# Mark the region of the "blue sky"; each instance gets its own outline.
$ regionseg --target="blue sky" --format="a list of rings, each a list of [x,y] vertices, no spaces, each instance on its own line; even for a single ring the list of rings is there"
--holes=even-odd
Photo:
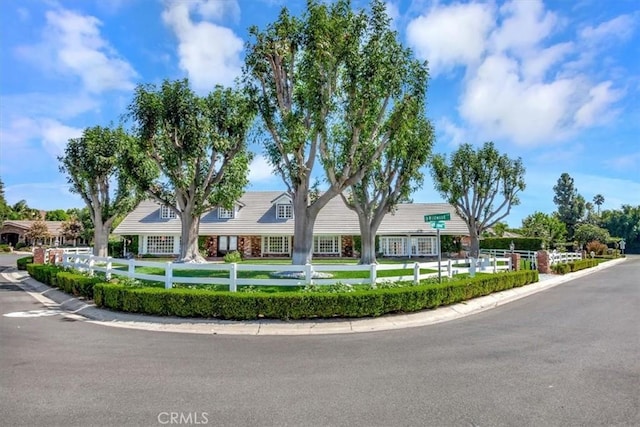
[[[477,145],[493,140],[500,151],[524,159],[527,187],[506,221],[512,226],[520,226],[522,218],[536,211],[554,212],[552,188],[563,171],[573,176],[578,191],[589,201],[598,193],[605,197],[604,209],[615,209],[624,204],[640,205],[640,7],[636,0],[450,2],[421,0],[394,0],[386,4],[404,44],[412,48],[418,58],[428,60],[431,74],[427,113],[437,131],[436,153],[449,153],[464,141]],[[262,27],[275,19],[285,0],[199,0],[179,1],[133,0],[5,0],[0,3],[0,171],[9,204],[25,199],[31,207],[49,210],[83,206],[81,199],[69,192],[65,177],[59,172],[56,157],[62,153],[68,139],[79,136],[86,126],[116,124],[130,101],[136,84],[188,77],[197,92],[204,94],[216,84],[230,85],[240,73],[250,25]],[[251,147],[257,155],[251,170],[251,190],[284,190],[281,180],[271,174],[259,147]],[[429,177],[414,197],[415,202],[441,202]],[[295,14],[304,8],[305,0],[285,2]],[[366,6],[367,2],[355,0],[354,6]]]

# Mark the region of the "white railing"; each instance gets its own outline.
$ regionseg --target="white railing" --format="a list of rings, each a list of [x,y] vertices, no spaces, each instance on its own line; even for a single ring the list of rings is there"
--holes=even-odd
[[[508,249],[480,249],[480,255],[487,255],[491,257],[507,257],[511,253],[515,253],[520,254],[521,259],[529,261],[531,264],[531,269],[537,269],[537,251],[520,250],[516,250],[512,251]]]
[[[56,247],[54,248],[47,248],[45,251],[45,263],[48,263],[50,258],[50,253],[53,249],[53,251],[63,251],[63,254],[83,254],[88,255],[92,254],[93,250],[91,247]],[[58,264],[58,263],[62,262],[62,258],[60,256],[56,256],[54,263]]]
[[[237,291],[237,285],[272,286],[292,286],[344,284],[367,284],[375,287],[375,283],[402,281],[411,281],[417,284],[421,279],[439,277],[437,262],[392,264],[350,265],[282,265],[228,264],[210,263],[200,264],[148,261],[132,259],[117,259],[109,257],[98,257],[91,255],[65,253],[61,261],[63,267],[86,271],[90,273],[103,272],[109,281],[113,275],[127,277],[131,279],[146,280],[164,283],[165,288],[172,288],[176,284],[195,284],[228,285],[230,291]],[[450,277],[459,274],[468,273],[473,275],[477,272],[492,273],[512,270],[511,258],[493,258],[443,261],[440,266],[440,275]],[[341,279],[317,277],[314,273],[343,271],[356,272],[367,272],[366,277]],[[282,273],[285,277],[266,279],[238,277],[238,273],[244,271]],[[201,270],[213,272],[225,272],[224,277],[184,277],[178,273],[185,270]],[[164,275],[150,274],[136,272],[136,267],[153,267],[163,269]],[[408,270],[405,275],[390,277],[378,277],[378,272],[389,270]],[[421,270],[437,270],[430,273],[421,273]],[[293,275],[290,279],[285,275]]]
[[[566,263],[582,259],[582,253],[578,252],[560,252],[554,251],[549,253],[549,261],[550,265],[553,265],[561,263]]]

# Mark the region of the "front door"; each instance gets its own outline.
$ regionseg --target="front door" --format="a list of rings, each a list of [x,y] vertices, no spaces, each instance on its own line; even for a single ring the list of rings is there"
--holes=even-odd
[[[222,256],[229,252],[237,251],[237,246],[238,240],[237,236],[219,236],[218,241],[218,256]]]

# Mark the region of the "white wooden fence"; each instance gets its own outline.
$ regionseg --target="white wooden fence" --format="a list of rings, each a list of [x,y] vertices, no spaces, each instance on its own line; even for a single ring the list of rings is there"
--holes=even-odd
[[[582,253],[578,252],[560,252],[554,251],[549,253],[549,264],[552,265],[563,263],[566,263],[582,259]]]
[[[519,250],[514,250],[513,253],[520,254],[522,260],[526,260],[529,261],[533,270],[537,269],[537,251]],[[507,257],[512,251],[508,249],[480,249],[480,255],[487,255],[490,257]]]
[[[166,288],[171,288],[176,284],[195,284],[228,285],[230,291],[237,291],[237,285],[272,286],[292,286],[344,284],[368,284],[375,288],[376,283],[402,281],[412,281],[416,283],[425,278],[438,277],[438,272],[425,274],[420,274],[423,269],[438,270],[438,262],[393,264],[349,265],[310,265],[271,265],[206,263],[202,264],[147,261],[131,259],[119,259],[82,254],[63,254],[62,266],[88,272],[102,272],[109,279],[113,276],[121,276],[133,279],[163,282]],[[440,275],[450,277],[456,274],[469,273],[473,275],[477,272],[492,273],[511,270],[511,262],[509,258],[483,258],[442,262]],[[287,273],[298,274],[296,278],[272,278],[268,279],[252,278],[238,278],[238,271]],[[340,271],[367,272],[367,277],[346,279],[313,277],[315,272],[341,272]],[[225,277],[186,277],[178,275],[181,270],[202,270],[214,272],[219,271],[226,272]],[[377,277],[381,270],[409,270],[406,275],[390,277]],[[154,267],[164,270],[163,275],[136,272],[137,267]]]

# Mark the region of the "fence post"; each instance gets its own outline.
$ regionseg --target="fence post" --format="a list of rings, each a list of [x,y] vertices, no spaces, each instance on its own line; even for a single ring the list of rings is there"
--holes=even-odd
[[[418,284],[420,280],[420,267],[419,263],[415,263],[414,266],[414,273],[413,271],[414,279],[414,284]]]
[[[469,268],[469,273],[471,277],[475,277],[476,269],[476,262],[475,258],[469,258],[470,267]]]
[[[129,259],[128,262],[128,277],[132,279],[134,278],[135,272],[135,263],[134,259]]]
[[[230,281],[229,285],[229,289],[232,293],[237,291],[237,263],[231,263],[229,267],[229,277]]]
[[[452,261],[453,260],[449,259],[447,265],[447,275],[449,278],[453,277],[452,266]]]
[[[167,260],[165,268],[165,289],[171,289],[172,287],[172,262]]]
[[[508,259],[508,270],[506,271],[512,271],[513,269],[513,259],[514,258],[510,257]],[[515,257],[515,254],[514,255]]]
[[[305,285],[311,285],[312,283],[313,271],[312,266],[311,264],[307,262],[304,267],[305,279]]]
[[[112,262],[112,257],[107,257],[106,271],[105,273],[106,279],[107,281],[111,280]]]
[[[492,259],[493,267],[493,272],[494,274],[497,273],[497,257],[495,257]]]
[[[63,253],[63,260],[62,264],[63,268],[67,268],[68,266],[68,258],[67,254]]]
[[[91,255],[89,256],[88,269],[89,275],[92,276],[94,275],[94,271],[93,269],[95,261],[94,256],[95,255]],[[79,258],[76,259],[79,261]]]
[[[371,287],[375,289],[376,288],[377,272],[377,264],[370,264],[370,273]]]

